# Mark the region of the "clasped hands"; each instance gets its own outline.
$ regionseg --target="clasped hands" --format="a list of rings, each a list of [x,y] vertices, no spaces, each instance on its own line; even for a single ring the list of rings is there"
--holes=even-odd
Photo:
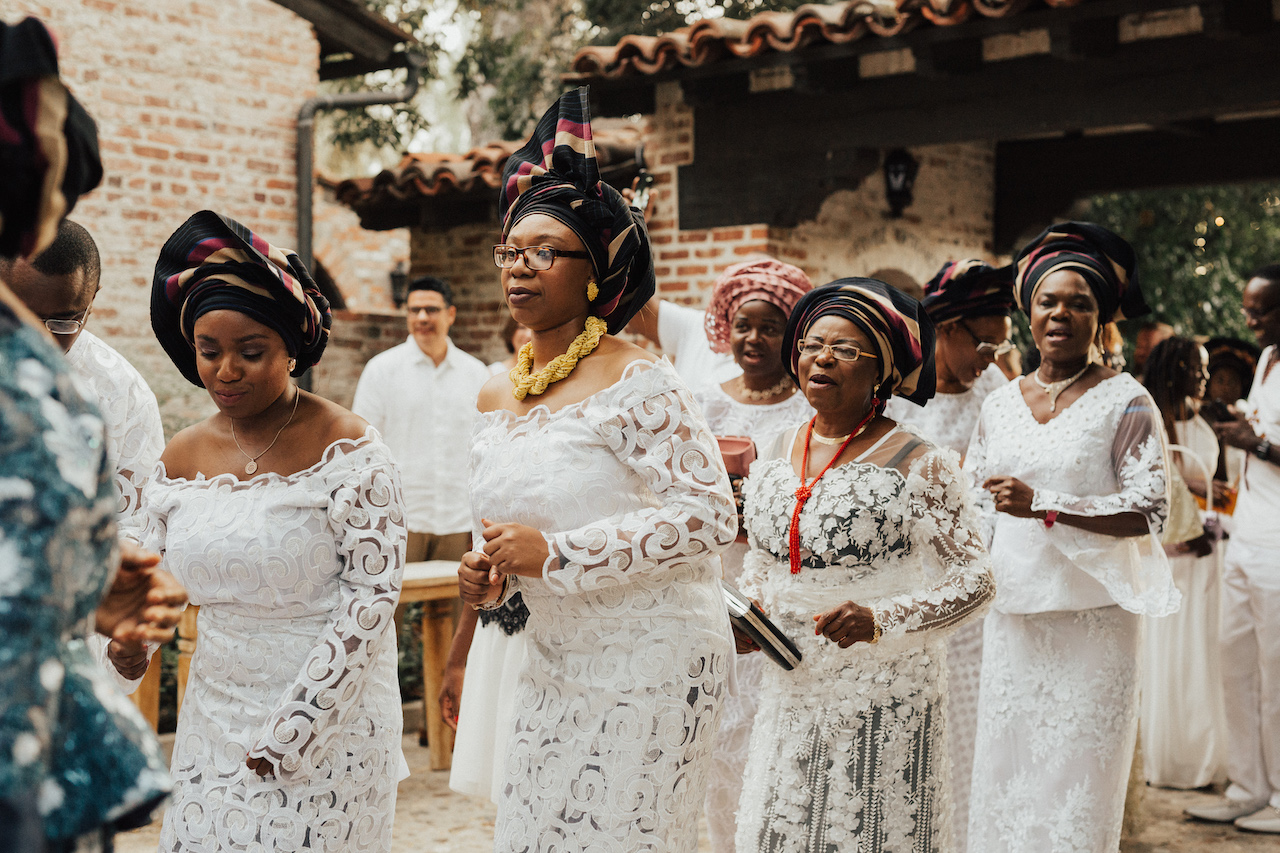
[[[1032,488],[1017,478],[1006,476],[990,477],[982,484],[982,488],[991,493],[997,511],[1021,518],[1040,518],[1044,515],[1031,509],[1035,493]]]
[[[476,607],[496,601],[502,594],[506,574],[540,578],[545,564],[551,553],[545,537],[541,532],[531,527],[515,523],[495,523],[482,518],[484,545],[482,551],[468,551],[462,558],[459,570],[459,594],[462,600]]]
[[[874,613],[871,609],[851,601],[847,601],[834,608],[814,616],[815,626],[815,635],[824,636],[842,648],[848,648],[858,642],[872,643],[876,635],[876,625]],[[734,627],[733,632],[737,654],[747,654],[761,649],[751,638]],[[760,608],[759,601],[754,603]]]
[[[169,572],[159,568],[160,556],[146,551],[130,540],[122,539],[120,543],[121,564],[111,585],[106,591],[96,611],[95,625],[98,632],[112,638],[107,652],[112,662],[125,678],[137,679],[145,673],[149,661],[146,651],[146,643],[164,643],[171,639],[187,602],[186,591]]]

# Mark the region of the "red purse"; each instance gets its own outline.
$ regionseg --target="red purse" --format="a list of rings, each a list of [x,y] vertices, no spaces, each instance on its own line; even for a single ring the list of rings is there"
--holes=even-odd
[[[754,443],[748,436],[717,436],[716,439],[734,490],[734,494],[739,516],[739,530],[736,542],[747,542],[743,523],[741,491],[741,481],[747,474],[757,455]]]

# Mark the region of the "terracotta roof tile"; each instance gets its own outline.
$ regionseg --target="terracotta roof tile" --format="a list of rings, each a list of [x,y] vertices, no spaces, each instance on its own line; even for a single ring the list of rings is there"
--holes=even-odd
[[[762,12],[745,21],[723,18],[702,19],[688,27],[660,36],[626,35],[614,45],[585,47],[576,54],[568,79],[584,81],[594,78],[614,78],[630,75],[651,75],[681,66],[696,68],[728,58],[752,58],[768,52],[789,52],[820,43],[843,44],[868,36],[889,37],[899,35],[921,25],[954,26],[974,16],[1002,17],[1019,12],[1033,3],[1055,8],[1079,5],[1084,0],[848,0],[837,3],[803,5],[792,12]]]

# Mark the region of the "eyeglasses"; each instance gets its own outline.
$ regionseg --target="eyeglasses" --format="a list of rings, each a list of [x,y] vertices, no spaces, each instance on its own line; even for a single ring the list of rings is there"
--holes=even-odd
[[[515,266],[517,259],[522,257],[529,270],[540,271],[550,269],[557,257],[589,259],[591,255],[584,251],[561,250],[546,246],[534,246],[521,248],[503,244],[498,244],[493,246],[493,254],[495,265],[504,269],[509,269]]]
[[[855,362],[860,358],[879,358],[876,355],[862,350],[856,345],[839,343],[835,344],[830,344],[814,339],[803,339],[798,346],[799,352],[803,355],[816,358],[825,351],[829,349],[836,360],[843,362]]]
[[[64,336],[73,335],[80,331],[86,321],[90,309],[86,308],[77,318],[48,318],[43,321],[47,330],[54,334]]]
[[[1014,349],[1014,344],[1007,339],[997,344],[982,340],[962,319],[958,324],[966,331],[973,341],[977,354],[985,358],[995,359],[1008,353]]]

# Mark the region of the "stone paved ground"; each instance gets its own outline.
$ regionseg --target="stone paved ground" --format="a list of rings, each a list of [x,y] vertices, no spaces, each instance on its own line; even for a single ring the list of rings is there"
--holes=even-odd
[[[418,746],[416,734],[405,736],[404,747],[412,775],[400,785],[393,853],[483,853],[492,849],[494,807],[486,801],[453,793],[447,788],[447,773],[428,770],[426,750]],[[1243,834],[1229,827],[1184,821],[1182,809],[1209,796],[1203,793],[1148,789],[1141,814],[1143,828],[1136,838],[1123,844],[1122,853],[1273,853],[1280,849],[1280,837]],[[160,828],[158,824],[117,837],[117,853],[156,853]],[[699,853],[709,853],[704,824],[701,830]]]

